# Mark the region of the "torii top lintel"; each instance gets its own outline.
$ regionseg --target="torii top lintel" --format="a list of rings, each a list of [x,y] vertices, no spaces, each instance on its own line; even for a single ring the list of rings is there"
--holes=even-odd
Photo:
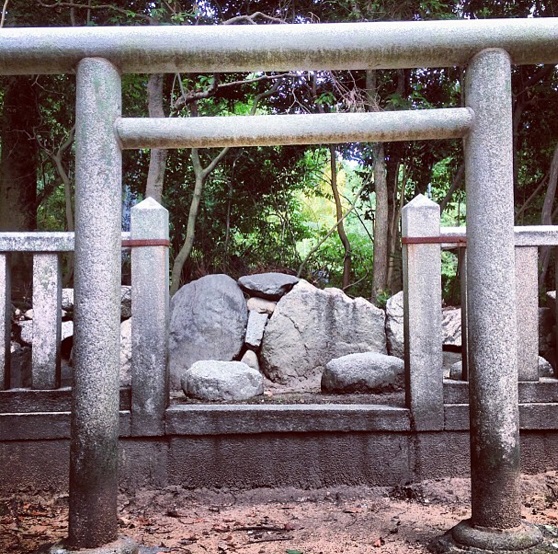
[[[508,52],[514,64],[558,64],[558,18],[529,18],[525,19],[507,19],[357,23],[218,26],[96,27],[0,28],[0,75],[73,73],[80,59],[88,57],[101,57],[109,60],[125,73],[217,72],[375,69],[462,66],[476,53],[486,48],[502,48]]]

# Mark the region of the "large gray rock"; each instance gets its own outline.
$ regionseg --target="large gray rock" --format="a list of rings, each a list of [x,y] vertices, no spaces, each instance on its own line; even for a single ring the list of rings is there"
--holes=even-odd
[[[171,387],[175,390],[179,390],[182,375],[198,360],[213,360],[230,361],[238,355],[243,344],[247,320],[247,308],[243,293],[233,279],[226,275],[208,275],[184,286],[173,296],[170,307],[169,346],[169,363]]]
[[[280,273],[265,273],[240,277],[238,282],[242,289],[249,293],[251,296],[255,296],[270,300],[278,300],[292,288],[299,280],[297,277]]]
[[[347,355],[330,361],[326,366],[322,378],[322,392],[329,393],[378,393],[403,389],[405,380],[404,363],[400,358],[372,352],[367,352]]]
[[[443,345],[448,346],[453,346],[459,348],[462,346],[461,331],[461,308],[449,307],[442,310],[442,329]]]
[[[388,353],[393,356],[404,358],[404,319],[403,292],[401,291],[389,298],[386,304],[386,333],[388,349]],[[461,337],[461,308],[449,307],[442,310],[442,335],[443,345],[461,348],[462,344]]]
[[[553,368],[549,361],[542,356],[538,356],[538,374],[539,378],[551,378],[555,377]],[[453,380],[462,380],[462,362],[458,361],[453,364],[450,369],[450,374],[449,378]]]
[[[260,373],[241,362],[205,361],[197,361],[182,377],[181,382],[182,388],[186,396],[204,401],[237,401],[246,400],[255,396],[263,394],[263,378]]]
[[[404,305],[403,290],[388,299],[386,305],[386,327],[387,349],[389,354],[404,359]]]
[[[293,289],[280,300],[266,327],[260,357],[262,369],[268,378],[275,382],[286,384],[296,383],[300,379],[308,378],[323,371],[323,367],[331,360],[352,353],[372,351],[386,353],[385,325],[385,316],[383,311],[362,298],[351,299],[340,290],[332,288],[321,290],[301,280]]]

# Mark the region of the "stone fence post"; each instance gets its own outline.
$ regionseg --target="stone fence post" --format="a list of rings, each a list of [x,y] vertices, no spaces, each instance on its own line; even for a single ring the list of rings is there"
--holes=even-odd
[[[442,365],[443,361],[441,327],[442,322],[441,301],[441,246],[439,241],[440,231],[440,211],[438,205],[422,195],[419,195],[402,209],[403,263],[404,293],[406,397],[414,430],[442,430],[444,426],[443,385]]]
[[[168,244],[169,240],[169,224],[168,211],[152,198],[148,198],[131,209],[132,281],[132,390],[131,423],[132,435],[141,436],[155,436],[164,434],[164,416],[169,396],[167,359],[168,355],[169,276]]]
[[[11,295],[10,272],[10,265],[9,254],[5,253],[0,253],[0,390],[2,390],[10,388],[10,343],[11,321]]]
[[[538,367],[539,335],[538,322],[538,247],[525,247],[515,246],[516,297],[518,345],[520,345],[517,351],[518,377],[520,381],[539,381]]]

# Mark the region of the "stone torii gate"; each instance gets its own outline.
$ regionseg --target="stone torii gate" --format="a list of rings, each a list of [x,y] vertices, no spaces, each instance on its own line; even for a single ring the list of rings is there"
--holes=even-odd
[[[71,438],[69,536],[65,544],[50,549],[58,554],[85,551],[95,554],[120,554],[137,552],[137,545],[117,537],[117,484],[121,163],[122,149],[330,143],[464,138],[468,208],[468,297],[470,366],[472,518],[459,524],[434,546],[438,551],[549,552],[536,528],[523,523],[520,516],[518,395],[517,390],[515,295],[510,277],[514,272],[511,87],[511,64],[558,63],[558,18],[533,19],[265,26],[0,29],[0,74],[77,73],[76,145],[75,334],[75,376]],[[179,119],[130,119],[121,117],[120,75],[124,73],[203,72],[232,72],[278,70],[343,70],[467,66],[466,108],[382,113]],[[424,422],[415,420],[415,429],[420,430]]]

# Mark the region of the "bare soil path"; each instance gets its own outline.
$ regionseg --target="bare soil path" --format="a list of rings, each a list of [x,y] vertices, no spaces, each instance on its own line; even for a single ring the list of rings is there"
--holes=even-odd
[[[469,515],[470,496],[468,479],[442,479],[394,488],[374,487],[340,487],[316,490],[282,489],[260,489],[249,491],[217,490],[189,491],[176,486],[160,490],[142,490],[132,494],[122,494],[120,498],[119,521],[122,534],[133,537],[143,545],[141,554],[174,553],[178,554],[227,553],[250,554],[352,554],[377,552],[387,554],[426,553],[429,542]],[[43,493],[0,497],[0,553],[32,554],[41,546],[63,538],[66,534],[67,516],[67,496]],[[556,532],[558,549],[558,472],[523,477],[524,506],[522,515],[531,522],[547,525],[550,532]]]

